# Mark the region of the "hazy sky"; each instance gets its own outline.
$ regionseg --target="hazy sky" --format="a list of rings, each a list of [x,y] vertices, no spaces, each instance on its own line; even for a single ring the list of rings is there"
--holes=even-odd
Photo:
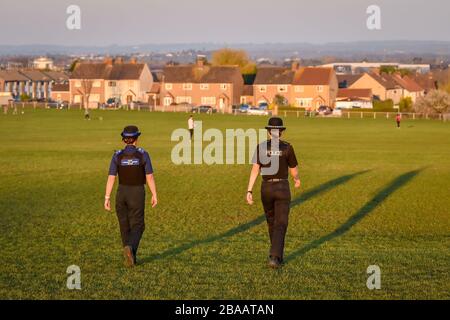
[[[311,42],[317,43],[362,40],[450,40],[450,1],[446,0],[251,0],[48,0],[31,1],[19,0],[12,1],[0,0],[0,44],[108,45],[113,44],[125,45],[155,43],[214,42],[218,43]],[[372,4],[380,5],[382,12],[382,31],[369,31],[366,26],[366,8]],[[81,30],[71,31],[66,28],[66,9],[71,3],[81,7]]]

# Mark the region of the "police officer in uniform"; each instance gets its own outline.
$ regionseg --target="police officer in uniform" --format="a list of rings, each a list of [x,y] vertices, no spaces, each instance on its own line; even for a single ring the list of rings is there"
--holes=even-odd
[[[136,256],[140,240],[145,228],[144,216],[145,206],[145,184],[147,184],[152,195],[151,202],[152,207],[157,206],[157,196],[151,160],[148,153],[143,149],[136,146],[138,138],[141,134],[136,126],[126,126],[121,134],[123,142],[126,144],[125,148],[114,153],[111,161],[106,188],[104,207],[107,211],[111,211],[110,198],[117,174],[119,178],[119,184],[116,196],[116,211],[119,223],[124,252],[125,264],[130,267],[136,265]]]
[[[301,184],[298,174],[298,163],[292,145],[280,139],[282,132],[286,129],[281,118],[274,117],[269,119],[267,128],[269,139],[258,145],[253,161],[253,165],[249,180],[247,195],[247,201],[250,205],[253,204],[253,197],[252,192],[254,184],[260,172],[262,176],[261,197],[267,221],[271,246],[269,256],[269,267],[274,268],[281,267],[283,260],[284,243],[288,224],[288,218],[290,207],[291,196],[288,178],[290,172],[295,184],[295,188],[299,188]]]

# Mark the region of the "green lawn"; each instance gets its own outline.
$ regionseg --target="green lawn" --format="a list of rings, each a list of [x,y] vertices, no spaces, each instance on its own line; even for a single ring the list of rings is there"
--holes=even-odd
[[[83,120],[82,111],[29,110],[23,115],[0,115],[0,132],[2,139],[0,147],[0,298],[41,299],[397,299],[450,299],[450,123],[421,120],[404,121],[401,130],[396,129],[392,119],[300,119],[289,117],[285,119],[288,129],[284,138],[293,144],[301,165],[302,189],[294,191],[286,247],[286,264],[281,271],[267,269],[268,236],[258,193],[259,185],[255,191],[256,204],[248,207],[244,200],[250,165],[173,165],[170,158],[172,130],[186,126],[187,114],[114,111],[94,111],[92,121]],[[140,265],[130,270],[122,266],[122,251],[116,216],[103,210],[104,184],[113,150],[121,147],[119,132],[126,124],[137,124],[143,133],[140,143],[152,156],[160,201],[157,209],[146,209],[146,228],[140,250]],[[203,128],[262,128],[268,119],[261,117],[203,115]],[[66,268],[73,263],[81,268],[82,291],[66,289]],[[381,290],[368,290],[366,269],[370,264],[381,267]]]

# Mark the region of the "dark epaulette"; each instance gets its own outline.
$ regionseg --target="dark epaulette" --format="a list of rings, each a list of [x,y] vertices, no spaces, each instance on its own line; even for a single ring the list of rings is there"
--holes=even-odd
[[[143,148],[139,147],[138,149],[137,147],[137,151],[141,153],[142,154],[146,153],[145,152],[145,150]]]
[[[116,156],[120,155],[123,151],[123,149],[119,150],[114,150],[114,155]]]

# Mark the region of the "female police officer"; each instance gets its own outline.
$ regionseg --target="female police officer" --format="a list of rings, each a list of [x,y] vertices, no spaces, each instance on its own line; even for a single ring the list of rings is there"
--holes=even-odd
[[[144,149],[135,147],[140,133],[136,126],[126,126],[121,134],[123,142],[126,144],[125,148],[114,153],[111,161],[106,188],[104,207],[109,211],[111,210],[110,201],[111,192],[117,175],[119,176],[119,185],[116,196],[116,208],[124,250],[125,264],[130,267],[136,265],[136,256],[140,240],[145,228],[144,218],[145,202],[145,190],[144,185],[147,184],[152,194],[151,203],[152,207],[157,206],[157,196],[151,161],[149,155]]]
[[[298,163],[293,148],[290,144],[279,139],[282,132],[286,129],[283,125],[282,119],[274,117],[270,119],[267,128],[270,139],[258,145],[253,162],[253,167],[249,179],[247,195],[247,201],[250,205],[253,204],[252,188],[260,172],[262,176],[261,196],[268,226],[271,245],[269,259],[269,267],[276,268],[280,267],[283,261],[283,256],[285,236],[287,228],[291,197],[288,179],[288,170],[295,181],[295,188],[299,188],[301,183],[298,174]]]

